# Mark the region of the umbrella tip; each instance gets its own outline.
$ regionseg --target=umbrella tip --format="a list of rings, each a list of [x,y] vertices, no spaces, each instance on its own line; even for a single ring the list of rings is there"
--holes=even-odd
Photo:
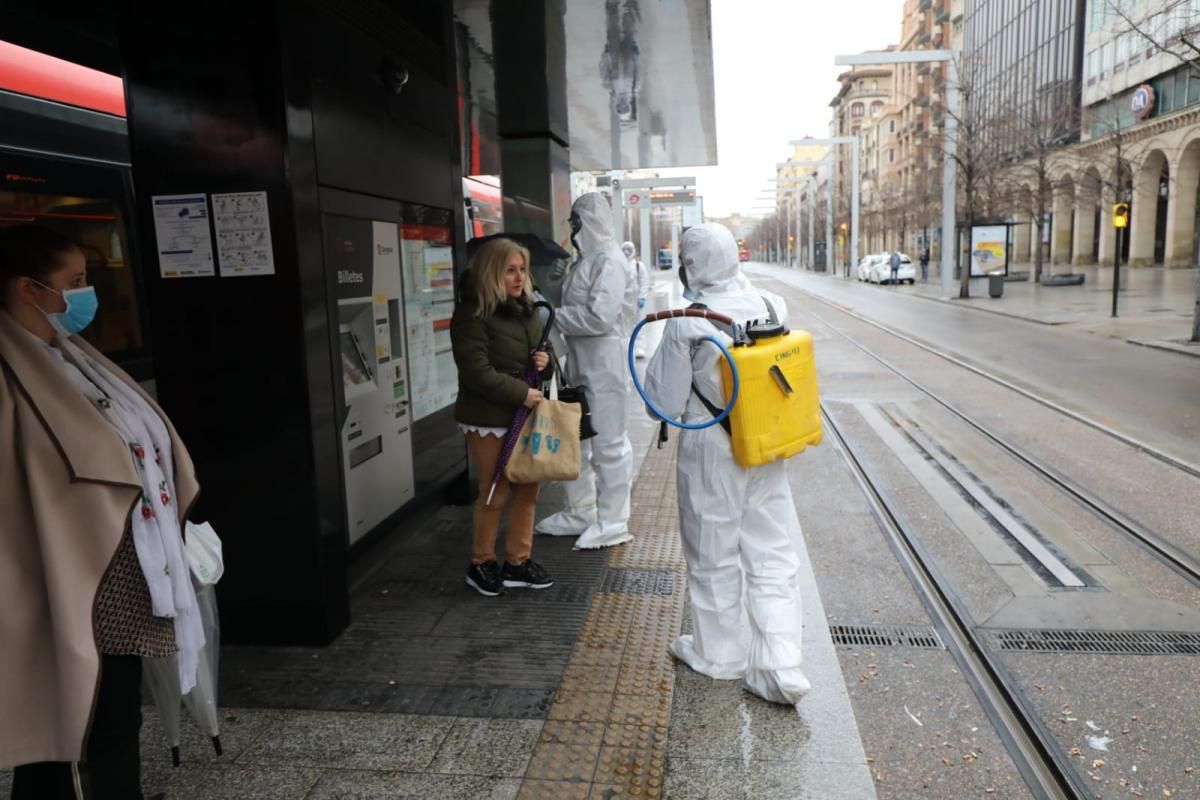
[[[179,767],[181,763],[180,752],[180,748],[177,746],[173,746],[170,748],[171,752],[172,762],[174,767]]]
[[[223,756],[223,750],[219,735],[211,737],[212,742],[215,752],[217,756]]]

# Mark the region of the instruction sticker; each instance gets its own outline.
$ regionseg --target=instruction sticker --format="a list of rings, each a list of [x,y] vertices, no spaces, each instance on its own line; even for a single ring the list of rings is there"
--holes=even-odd
[[[221,277],[265,275],[275,274],[275,270],[266,191],[213,194],[213,209]]]
[[[188,194],[184,195],[161,195],[151,196],[160,270],[162,278],[210,277],[215,274],[212,238],[209,225],[209,214],[206,194]]]

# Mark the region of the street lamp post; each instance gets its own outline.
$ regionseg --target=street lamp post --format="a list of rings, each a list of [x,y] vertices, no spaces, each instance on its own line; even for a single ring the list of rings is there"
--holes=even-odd
[[[943,148],[943,176],[941,264],[941,286],[943,295],[949,297],[952,293],[952,278],[957,247],[956,214],[956,134],[957,124],[959,79],[952,50],[942,50],[868,53],[836,56],[834,62],[837,66],[860,66],[944,62],[948,64],[946,88],[945,140]],[[857,167],[854,174],[857,180]]]

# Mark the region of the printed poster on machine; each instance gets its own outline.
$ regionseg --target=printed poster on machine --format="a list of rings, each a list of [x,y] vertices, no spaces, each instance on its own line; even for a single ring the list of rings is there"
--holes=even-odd
[[[1008,225],[985,225],[973,227],[971,233],[970,273],[972,277],[981,277],[993,272],[1008,274],[1008,258],[1007,247]]]
[[[458,394],[457,370],[454,363],[450,337],[450,325],[454,307],[454,281],[452,239],[449,212],[422,206],[408,205],[403,210],[404,220],[400,226],[401,248],[405,282],[405,311],[410,367],[412,410],[414,420],[422,419],[453,404]]]

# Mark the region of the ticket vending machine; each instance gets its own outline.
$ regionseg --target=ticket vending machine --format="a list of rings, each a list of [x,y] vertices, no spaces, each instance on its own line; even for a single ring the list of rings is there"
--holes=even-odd
[[[326,266],[336,274],[337,298],[338,348],[344,392],[341,419],[342,457],[350,544],[359,540],[415,496],[412,449],[412,419],[405,348],[404,302],[397,223],[324,213],[323,218]]]

